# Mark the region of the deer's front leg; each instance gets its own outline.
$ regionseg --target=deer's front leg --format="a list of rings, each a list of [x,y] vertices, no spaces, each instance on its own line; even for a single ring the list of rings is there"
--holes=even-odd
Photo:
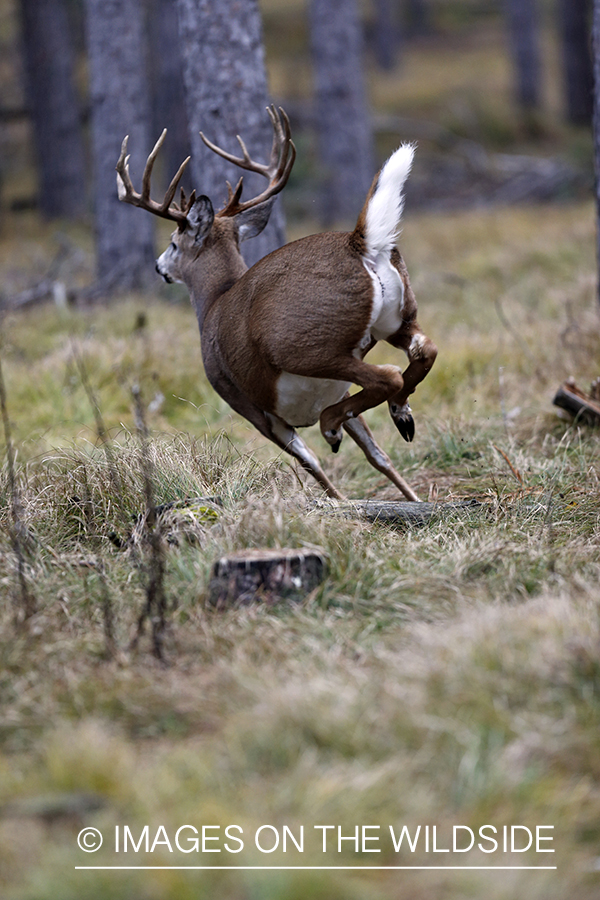
[[[270,432],[267,436],[275,443],[299,461],[303,468],[311,474],[324,489],[328,496],[340,500],[346,499],[330,481],[322,469],[317,458],[293,428],[289,426],[278,417],[268,413],[264,415],[269,424]]]
[[[408,442],[412,441],[415,431],[414,422],[408,401],[408,397],[414,392],[417,386],[425,377],[432,367],[437,355],[437,347],[419,328],[415,321],[410,333],[402,332],[396,335],[394,339],[389,339],[390,343],[405,350],[409,359],[409,364],[403,374],[404,384],[400,391],[388,400],[391,417],[403,438]]]
[[[233,382],[227,374],[224,366],[216,354],[203,352],[203,357],[206,373],[209,381],[218,394],[238,413],[254,426],[265,437],[294,457],[317,481],[331,498],[345,499],[327,477],[320,464],[318,459],[293,428],[276,415],[266,412],[246,396]]]

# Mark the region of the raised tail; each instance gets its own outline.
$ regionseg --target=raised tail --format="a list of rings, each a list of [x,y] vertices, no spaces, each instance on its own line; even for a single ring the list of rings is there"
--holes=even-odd
[[[355,234],[360,230],[365,246],[365,255],[373,260],[381,253],[389,253],[395,244],[399,231],[399,225],[403,210],[404,203],[403,188],[411,168],[415,149],[414,145],[405,143],[400,146],[387,161],[374,182],[364,207],[359,217]]]

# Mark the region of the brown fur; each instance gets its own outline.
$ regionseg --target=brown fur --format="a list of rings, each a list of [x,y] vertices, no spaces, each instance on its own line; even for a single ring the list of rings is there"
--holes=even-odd
[[[416,320],[417,306],[403,259],[395,247],[389,256],[405,287],[401,326],[385,340],[408,353],[409,364],[403,375],[397,366],[372,366],[363,359],[376,340],[370,333],[377,275],[371,276],[365,267],[367,206],[379,182],[376,176],[353,232],[315,234],[284,246],[247,269],[239,251],[239,233],[251,236],[266,224],[271,203],[248,201],[235,215],[227,209],[215,217],[209,200],[202,196],[187,211],[188,226],[173,233],[171,246],[158,259],[157,270],[169,280],[183,281],[189,289],[200,327],[202,353],[207,377],[218,394],[276,444],[291,453],[317,479],[331,497],[342,497],[324,473],[316,458],[279,411],[288,409],[293,423],[310,424],[320,415],[321,432],[336,451],[344,430],[357,442],[373,465],[385,474],[410,499],[418,499],[371,436],[361,412],[387,400],[394,420],[408,441],[414,431],[407,399],[434,362],[436,347],[422,334]],[[345,392],[347,384],[358,384],[363,390],[351,396]],[[280,385],[285,385],[283,404]]]

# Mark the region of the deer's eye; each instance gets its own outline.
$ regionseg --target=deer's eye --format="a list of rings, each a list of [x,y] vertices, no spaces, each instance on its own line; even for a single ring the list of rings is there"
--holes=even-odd
[[[177,252],[178,248],[176,244],[173,242],[170,243],[170,248],[173,252]]]

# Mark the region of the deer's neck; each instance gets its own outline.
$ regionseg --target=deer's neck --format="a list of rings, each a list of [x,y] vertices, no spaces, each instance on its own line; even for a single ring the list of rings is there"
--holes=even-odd
[[[207,313],[216,301],[237,282],[248,268],[241,255],[235,241],[231,240],[222,240],[216,242],[199,257],[195,265],[190,266],[186,282],[197,317],[198,322],[201,332]]]

